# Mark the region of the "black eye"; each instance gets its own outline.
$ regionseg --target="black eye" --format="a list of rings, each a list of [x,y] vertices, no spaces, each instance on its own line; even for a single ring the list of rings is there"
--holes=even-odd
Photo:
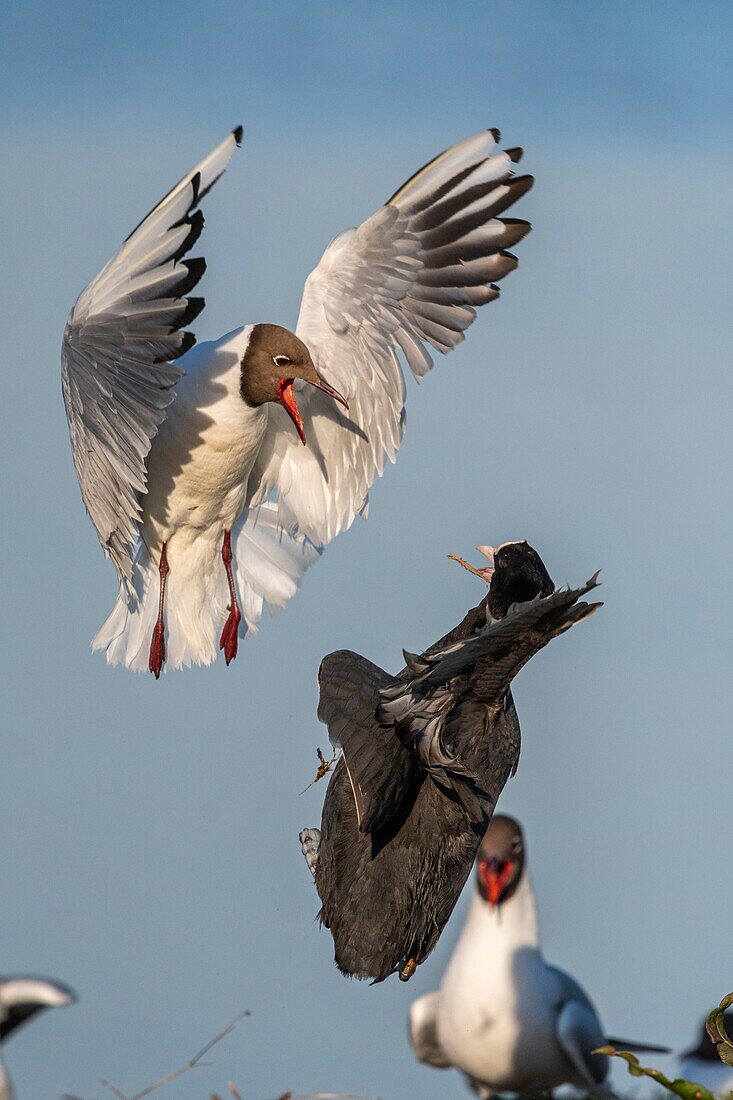
[[[285,355],[277,355],[273,357],[273,361],[278,367],[282,367],[290,365],[291,361],[289,357]]]
[[[521,838],[517,837],[513,837],[511,844],[511,849],[514,854],[517,854],[521,852],[523,847]]]

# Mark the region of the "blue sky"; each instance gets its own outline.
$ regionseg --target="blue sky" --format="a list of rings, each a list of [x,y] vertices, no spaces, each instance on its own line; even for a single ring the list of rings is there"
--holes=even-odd
[[[527,536],[541,551],[556,582],[581,581],[602,566],[604,611],[542,653],[521,675],[515,691],[524,737],[521,765],[500,804],[525,822],[548,957],[584,981],[611,1032],[685,1045],[701,1012],[733,987],[726,919],[733,903],[733,879],[716,836],[727,836],[733,757],[730,678],[732,561],[730,302],[730,139],[723,120],[731,88],[723,51],[732,27],[729,3],[267,2],[4,5],[0,62],[5,366],[0,441],[6,473],[2,543],[4,712],[0,804],[4,904],[0,913],[0,969],[54,973],[78,988],[80,1006],[42,1019],[6,1048],[21,1097],[100,1094],[100,1076],[131,1092],[182,1061],[241,1008],[254,1012],[198,1072],[160,1094],[195,1100],[233,1080],[254,1099],[292,1088],[436,1099],[461,1092],[458,1079],[415,1066],[404,1038],[408,1003],[437,985],[466,908],[464,898],[435,953],[408,986],[349,983],[337,974],[296,840],[300,826],[318,823],[323,784],[301,796],[327,735],[316,719],[315,669],[326,651],[349,646],[389,668],[439,635],[481,597],[481,587],[444,558],[483,543]],[[538,181],[516,212],[536,225],[498,302],[484,309],[463,346],[409,393],[407,438],[397,463],[374,488],[370,518],[332,545],[291,606],[242,648],[236,664],[163,677],[160,683],[108,669],[87,644],[115,597],[115,580],[83,512],[71,464],[58,379],[58,349],[70,304],[148,207],[234,124],[242,121],[245,144],[206,207],[207,307],[196,329],[203,339],[251,321],[294,323],[303,280],[335,232],[364,218],[427,158],[482,126],[498,125]]]

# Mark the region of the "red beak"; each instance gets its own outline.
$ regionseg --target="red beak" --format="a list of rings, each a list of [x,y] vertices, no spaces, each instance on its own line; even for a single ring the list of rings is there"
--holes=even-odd
[[[480,860],[478,866],[479,875],[485,888],[488,900],[492,907],[497,906],[507,885],[511,879],[513,872],[512,864],[507,860],[500,861],[495,859],[489,860]]]
[[[302,443],[306,446],[306,438],[301,414],[295,399],[294,384],[294,379],[282,378],[278,384],[277,392],[279,400],[292,420]],[[341,394],[322,379],[315,382],[307,381],[316,388],[321,390],[338,402],[348,411],[349,407],[347,402]]]

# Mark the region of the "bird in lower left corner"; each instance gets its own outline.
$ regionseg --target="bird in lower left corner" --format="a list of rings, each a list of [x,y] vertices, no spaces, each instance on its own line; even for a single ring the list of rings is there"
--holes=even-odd
[[[76,995],[69,987],[55,980],[35,976],[17,975],[0,978],[0,1045],[4,1043],[20,1026],[39,1013],[49,1008],[62,1007],[75,1003],[77,999]],[[13,1100],[14,1094],[10,1080],[0,1059],[0,1100]]]
[[[607,1085],[609,1057],[592,1051],[608,1043],[627,1050],[667,1052],[666,1048],[607,1038],[593,1004],[577,981],[565,972],[546,963],[542,954],[535,898],[529,874],[525,836],[518,820],[506,815],[494,815],[478,850],[468,917],[438,991],[421,997],[410,1006],[409,1035],[417,1059],[434,1067],[459,1069],[483,1100],[500,1093],[547,1094],[560,1085],[572,1085],[589,1095],[611,1095]]]

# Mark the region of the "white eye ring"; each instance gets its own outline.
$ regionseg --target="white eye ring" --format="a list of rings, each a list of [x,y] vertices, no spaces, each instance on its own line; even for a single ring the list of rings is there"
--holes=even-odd
[[[273,361],[277,367],[281,367],[285,366],[290,365],[291,361],[289,357],[285,355],[277,355],[273,357]]]
[[[511,846],[513,853],[517,854],[522,851],[522,840],[518,837],[514,837],[511,843]]]

